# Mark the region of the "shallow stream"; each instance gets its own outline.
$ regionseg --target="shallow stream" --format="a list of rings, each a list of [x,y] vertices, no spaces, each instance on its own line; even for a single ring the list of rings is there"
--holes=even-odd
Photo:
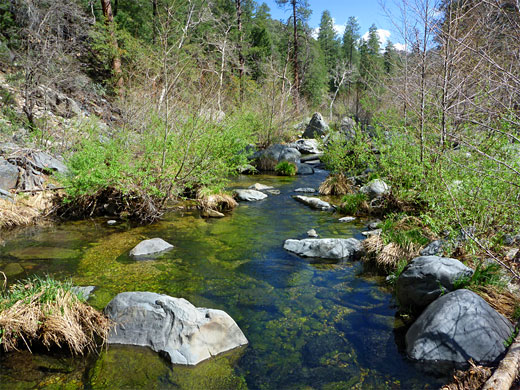
[[[315,175],[289,178],[272,176],[242,176],[233,183],[234,187],[245,188],[256,182],[273,186],[282,192],[259,202],[243,203],[232,214],[221,219],[201,219],[196,211],[171,213],[160,223],[144,227],[134,227],[125,223],[109,227],[105,219],[101,219],[30,228],[2,234],[0,238],[0,268],[13,280],[36,274],[50,274],[59,279],[72,279],[75,284],[98,286],[90,303],[101,310],[119,291],[150,291],[186,298],[195,305],[225,310],[234,318],[250,342],[248,347],[219,356],[194,367],[172,367],[155,353],[145,348],[112,346],[96,355],[72,358],[55,351],[49,352],[0,354],[0,389],[256,389],[434,389],[440,386],[435,379],[424,374],[407,360],[403,352],[404,325],[396,316],[395,302],[383,278],[367,271],[360,262],[345,261],[335,262],[301,258],[282,249],[285,238],[306,238],[306,232],[313,227],[321,237],[363,237],[360,233],[366,221],[349,224],[338,222],[339,215],[312,210],[290,198],[298,187],[318,187],[328,173],[318,170]],[[128,256],[129,250],[142,240],[159,236],[175,246],[173,250],[152,261],[133,261]]]

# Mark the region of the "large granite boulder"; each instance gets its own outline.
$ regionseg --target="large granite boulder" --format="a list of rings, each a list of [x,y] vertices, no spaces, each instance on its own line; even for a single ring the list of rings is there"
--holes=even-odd
[[[329,132],[329,127],[321,114],[317,112],[312,117],[303,134],[303,138],[310,139],[316,138],[316,136],[323,136]]]
[[[172,297],[165,295],[148,292],[125,292],[117,295],[105,308],[105,313],[116,325],[109,335],[108,344],[125,344],[149,347],[153,350],[167,357],[174,364],[194,365],[218,354],[248,344],[247,339],[233,319],[225,311],[203,308],[197,308],[185,299]]]
[[[428,363],[428,365],[440,365],[462,367],[472,358],[477,364],[494,364],[506,350],[506,342],[513,332],[513,326],[505,317],[498,313],[485,301],[472,291],[462,289],[444,295],[428,306],[406,333],[406,350],[409,357],[414,360]]]
[[[324,238],[322,239],[310,238],[299,240],[289,239],[284,242],[284,249],[304,257],[313,257],[327,259],[335,259],[354,258],[360,255],[363,251],[363,246],[359,240],[352,238],[345,239],[335,238]]]
[[[326,211],[333,211],[335,208],[331,204],[316,197],[311,197],[300,195],[296,195],[292,198],[299,202],[304,204],[314,209]]]
[[[275,167],[279,162],[283,161],[287,161],[297,163],[301,162],[300,161],[301,154],[298,150],[287,145],[275,144],[263,150],[259,150],[249,157],[250,159],[257,169],[265,171],[273,171]]]
[[[173,248],[173,245],[172,245],[160,238],[152,238],[154,239],[149,239],[141,242],[130,251],[130,256],[137,258],[142,258],[152,256],[169,250]]]
[[[397,280],[397,298],[401,306],[406,309],[410,308],[415,310],[424,308],[444,293],[453,291],[455,282],[464,278],[470,277],[473,273],[473,270],[467,267],[459,261],[455,259],[435,256],[422,256],[414,259],[407,265]]]
[[[365,185],[365,186],[361,187],[360,192],[365,194],[371,199],[378,198],[390,192],[390,188],[383,180],[379,179],[375,179]]]
[[[319,149],[319,145],[317,140],[315,139],[300,139],[295,142],[288,145],[289,146],[295,149],[297,149],[300,153],[305,154],[317,154],[322,153]]]
[[[250,189],[238,189],[234,191],[234,192],[237,198],[238,199],[242,201],[257,201],[262,200],[268,197],[269,196],[264,193],[256,190]]]
[[[18,168],[7,161],[0,156],[0,188],[4,190],[8,190],[16,187],[18,179],[19,173]]]

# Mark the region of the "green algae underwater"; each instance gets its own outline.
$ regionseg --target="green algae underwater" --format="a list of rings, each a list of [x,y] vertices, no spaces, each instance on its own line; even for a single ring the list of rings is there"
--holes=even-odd
[[[299,257],[283,250],[284,239],[305,238],[307,230],[314,228],[321,237],[360,237],[361,223],[339,223],[339,215],[312,210],[292,199],[297,187],[318,187],[328,173],[318,170],[315,175],[298,177],[260,176],[241,176],[232,183],[234,188],[245,188],[256,182],[272,186],[282,192],[259,202],[244,203],[223,219],[203,219],[195,211],[173,212],[154,225],[136,227],[124,222],[111,226],[101,219],[22,229],[3,236],[0,248],[0,270],[8,270],[12,281],[35,274],[49,274],[59,279],[71,279],[76,285],[92,285],[97,287],[89,303],[100,310],[118,293],[125,291],[150,291],[185,298],[197,306],[224,310],[234,318],[250,342],[248,346],[215,357],[194,367],[173,366],[149,349],[129,346],[110,346],[96,354],[71,357],[64,351],[22,351],[0,355],[0,389],[308,389],[432,389],[441,386],[437,380],[417,370],[403,354],[403,325],[396,317],[395,303],[382,278],[367,272],[360,262],[348,261],[333,262]],[[141,240],[159,236],[174,245],[174,249],[152,260],[134,261],[127,254]]]

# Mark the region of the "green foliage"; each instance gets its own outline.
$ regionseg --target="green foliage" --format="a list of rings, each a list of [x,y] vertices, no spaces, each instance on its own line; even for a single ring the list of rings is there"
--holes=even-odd
[[[355,175],[360,174],[368,168],[375,168],[376,164],[376,159],[371,149],[371,143],[360,129],[356,127],[356,137],[353,139],[347,139],[342,133],[335,133],[331,134],[331,140],[326,150],[322,160],[330,171],[337,172],[346,173],[350,175]]]
[[[296,175],[297,171],[297,168],[295,164],[291,162],[287,161],[280,161],[275,167],[275,171],[278,175],[285,176],[292,176]]]
[[[504,288],[507,283],[505,282],[500,265],[496,263],[487,263],[479,262],[476,267],[473,274],[469,277],[464,278],[457,280],[454,284],[455,289],[466,288],[476,288],[480,286],[493,286],[499,288]]]
[[[404,259],[400,259],[402,260],[399,260],[396,267],[390,274],[388,279],[387,279],[390,285],[394,285],[396,284],[397,280],[404,270],[407,265],[408,265],[408,261]]]
[[[430,240],[424,233],[424,228],[418,224],[419,220],[414,218],[407,218],[405,215],[399,214],[388,216],[383,222],[381,226],[382,232],[381,236],[385,245],[393,242],[402,248],[407,248],[413,245],[418,246],[423,246],[428,244]]]
[[[363,203],[368,201],[368,197],[362,193],[356,193],[352,194],[348,194],[343,197],[341,206],[339,207],[339,211],[344,214],[352,215],[356,214],[359,210]]]

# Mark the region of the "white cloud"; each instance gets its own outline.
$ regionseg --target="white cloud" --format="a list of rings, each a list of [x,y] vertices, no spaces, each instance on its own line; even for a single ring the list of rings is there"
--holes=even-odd
[[[345,30],[345,25],[342,25],[336,24],[336,22],[334,18],[332,19],[334,24],[334,29],[341,39]]]
[[[377,29],[376,32],[377,34],[382,47],[384,47],[388,41],[391,35],[391,32],[387,30],[383,29]],[[369,32],[367,31],[362,37],[363,40],[367,41],[369,37]]]
[[[398,43],[394,43],[396,44],[393,44],[395,49],[399,51],[409,51],[408,48],[406,44]]]

